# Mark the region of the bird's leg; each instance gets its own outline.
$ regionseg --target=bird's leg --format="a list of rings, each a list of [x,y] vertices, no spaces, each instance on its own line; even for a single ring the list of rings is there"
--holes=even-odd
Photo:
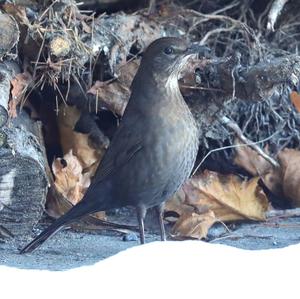
[[[163,220],[164,204],[165,203],[161,203],[161,204],[155,207],[156,210],[158,214],[159,225],[160,227],[161,241],[166,241],[166,236],[164,224]]]
[[[137,209],[137,215],[139,226],[140,239],[140,243],[143,244],[145,243],[144,224],[144,220],[146,215],[147,209],[146,210],[145,206],[141,205],[142,206],[137,206],[136,211]]]

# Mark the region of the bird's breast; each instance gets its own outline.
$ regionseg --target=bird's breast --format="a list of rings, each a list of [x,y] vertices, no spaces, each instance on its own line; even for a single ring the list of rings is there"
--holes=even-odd
[[[152,120],[156,123],[154,131],[145,132],[146,144],[150,144],[152,149],[146,152],[145,159],[145,163],[151,164],[147,178],[151,182],[153,180],[159,180],[168,185],[169,193],[174,193],[187,178],[191,173],[196,157],[198,149],[198,132],[196,124],[190,112],[187,107],[181,107],[177,109],[162,110],[158,116]]]

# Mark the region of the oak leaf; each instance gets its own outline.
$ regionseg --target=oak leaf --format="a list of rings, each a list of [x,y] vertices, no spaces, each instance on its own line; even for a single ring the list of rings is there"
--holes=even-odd
[[[202,239],[206,237],[209,229],[217,220],[213,211],[209,209],[207,212],[200,214],[195,212],[189,213],[183,213],[175,224],[172,229],[172,233],[173,237],[177,237],[178,238],[182,237],[186,237],[198,239]]]
[[[56,198],[52,198],[51,209],[51,214],[57,216],[61,215],[71,208],[71,206],[76,204],[83,198],[84,194],[89,186],[91,181],[91,173],[82,173],[83,169],[80,162],[77,157],[73,153],[71,149],[63,158],[58,158],[53,161],[52,166],[53,173],[55,178],[54,187],[59,194],[62,195],[62,199],[60,196],[56,196]],[[99,219],[106,220],[105,211],[96,213],[92,214]],[[67,201],[72,204],[73,205],[68,205]]]
[[[246,220],[244,219],[261,221],[265,220],[265,213],[269,206],[267,198],[263,191],[258,184],[258,177],[252,179],[248,181],[233,175],[223,175],[210,171],[205,170],[201,175],[191,178],[176,195],[166,205],[166,212],[175,212],[179,217],[173,228],[173,235],[177,237],[205,238],[209,229],[215,222],[223,221]]]
[[[258,184],[258,177],[252,179],[248,181],[240,179],[238,176],[232,175],[224,175],[209,171],[204,171],[204,173],[197,177],[195,177],[188,181],[184,188],[186,195],[186,203],[194,206],[199,209],[205,207],[208,209],[213,210],[218,219],[224,221],[228,221],[244,219],[257,220],[265,220],[265,213],[268,208],[268,201],[266,196]]]

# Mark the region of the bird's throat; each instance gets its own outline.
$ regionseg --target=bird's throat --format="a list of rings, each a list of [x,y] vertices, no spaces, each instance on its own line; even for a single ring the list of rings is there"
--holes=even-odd
[[[180,97],[182,100],[182,97],[179,86],[178,79],[178,75],[173,73],[168,77],[167,81],[166,79],[165,87],[167,91],[170,95],[170,96],[174,97]]]

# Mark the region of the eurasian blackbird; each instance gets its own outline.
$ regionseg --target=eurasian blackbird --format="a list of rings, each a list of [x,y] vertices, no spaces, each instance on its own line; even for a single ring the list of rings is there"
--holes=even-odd
[[[131,86],[131,95],[122,120],[116,132],[106,153],[97,170],[90,186],[81,201],[47,228],[30,243],[22,249],[21,253],[31,252],[61,228],[87,214],[130,205],[136,207],[140,232],[140,241],[144,244],[144,218],[148,208],[155,207],[159,214],[160,227],[162,240],[166,240],[162,216],[164,202],[174,194],[190,175],[196,158],[198,147],[198,133],[197,126],[191,112],[184,100],[179,89],[178,80],[179,73],[190,57],[197,55],[200,50],[195,44],[189,45],[184,39],[172,37],[165,37],[156,40],[147,48],[142,58],[141,64]]]

